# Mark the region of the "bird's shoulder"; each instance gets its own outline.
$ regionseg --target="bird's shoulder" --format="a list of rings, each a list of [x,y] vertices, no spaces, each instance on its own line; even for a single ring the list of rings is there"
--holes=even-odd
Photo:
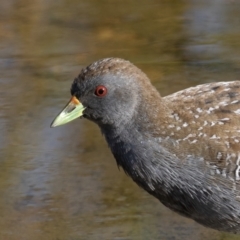
[[[226,82],[211,83],[189,88],[170,95],[163,98],[165,104],[171,111],[171,115],[169,123],[162,130],[168,140],[164,142],[171,150],[175,154],[184,161],[187,159],[199,159],[203,160],[210,170],[213,175],[220,175],[240,182],[240,81]]]

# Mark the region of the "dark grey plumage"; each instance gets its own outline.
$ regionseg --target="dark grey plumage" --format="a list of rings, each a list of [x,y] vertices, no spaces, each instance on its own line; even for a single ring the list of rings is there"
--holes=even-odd
[[[84,69],[74,81],[71,90],[72,95],[76,96],[86,109],[82,112],[84,117],[98,124],[107,141],[118,164],[138,185],[157,198],[167,207],[208,227],[229,232],[240,233],[240,104],[240,81],[207,84],[187,89],[163,98],[151,84],[147,76],[139,69],[128,61],[116,58],[108,58],[96,62]],[[106,86],[108,93],[103,97],[96,96],[93,91],[100,85]]]

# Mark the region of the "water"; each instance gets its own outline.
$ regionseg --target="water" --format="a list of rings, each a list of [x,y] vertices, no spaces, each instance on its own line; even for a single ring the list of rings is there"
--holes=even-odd
[[[150,78],[163,96],[181,89],[198,84],[207,82],[239,79],[240,71],[240,1],[215,0],[167,1],[142,0],[138,1],[73,1],[33,1],[25,0],[17,1],[0,1],[0,131],[1,135],[0,142],[0,239],[6,240],[58,240],[103,239],[124,240],[167,239],[171,240],[190,239],[227,240],[240,238],[239,237],[205,228],[191,220],[181,217],[162,206],[158,201],[137,187],[123,172],[119,171],[100,132],[94,124],[85,120],[77,120],[68,125],[53,129],[49,128],[50,123],[68,100],[70,96],[69,90],[71,82],[83,67],[100,58],[114,56],[129,59],[142,69]]]

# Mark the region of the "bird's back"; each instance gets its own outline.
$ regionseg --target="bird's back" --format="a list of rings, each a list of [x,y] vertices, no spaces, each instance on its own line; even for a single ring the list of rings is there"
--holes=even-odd
[[[240,179],[240,81],[223,82],[201,85],[184,90],[163,98],[166,104],[172,111],[172,116],[174,121],[165,128],[166,135],[170,138],[174,139],[174,147],[176,152],[179,150],[180,155],[184,156],[193,154],[201,157],[211,169],[211,173],[232,179],[234,183],[238,183]]]

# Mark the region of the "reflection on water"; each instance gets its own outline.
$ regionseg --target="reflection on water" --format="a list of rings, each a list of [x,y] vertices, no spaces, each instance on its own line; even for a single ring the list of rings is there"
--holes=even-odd
[[[77,120],[71,124],[54,129],[48,128],[52,120],[69,98],[69,90],[72,79],[76,76],[82,67],[100,58],[112,56],[122,57],[131,60],[146,72],[163,95],[197,84],[212,81],[231,80],[239,78],[240,68],[240,45],[239,41],[240,3],[236,1],[219,0],[187,1],[114,1],[47,1],[11,0],[1,1],[0,30],[0,133],[0,197],[0,239],[18,240],[49,239],[185,239],[192,235],[196,239],[218,240],[223,239],[237,239],[236,236],[217,232],[203,227],[168,210],[157,201],[140,189],[121,171],[119,172],[102,136],[95,125],[85,120]]]

